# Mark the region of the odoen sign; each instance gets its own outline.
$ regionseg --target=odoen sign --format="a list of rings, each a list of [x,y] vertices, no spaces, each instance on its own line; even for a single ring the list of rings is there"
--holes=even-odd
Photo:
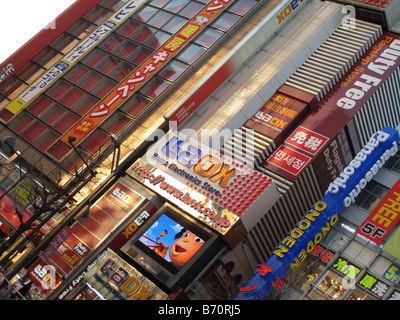
[[[314,205],[287,235],[276,248],[268,261],[259,268],[262,272],[257,271],[249,282],[244,285],[236,299],[264,299],[275,288],[281,287],[283,278],[290,269],[294,270],[308,255],[338,220],[338,215],[346,206],[350,205],[363,187],[367,184],[390,157],[396,153],[400,138],[397,130],[386,127],[373,135],[369,141],[337,178],[331,183],[323,198]]]

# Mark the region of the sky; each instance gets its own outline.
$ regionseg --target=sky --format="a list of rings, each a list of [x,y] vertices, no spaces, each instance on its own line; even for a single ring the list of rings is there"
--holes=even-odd
[[[4,61],[41,30],[47,26],[59,15],[66,9],[76,1],[74,0],[0,0],[0,7],[2,27],[0,31],[0,64]]]

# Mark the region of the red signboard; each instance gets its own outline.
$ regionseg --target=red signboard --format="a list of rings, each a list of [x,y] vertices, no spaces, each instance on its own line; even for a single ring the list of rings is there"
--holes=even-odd
[[[400,35],[391,33],[385,32],[326,95],[319,103],[319,111],[307,117],[301,125],[307,128],[330,138],[335,137],[339,132],[353,117],[357,112],[376,91],[400,64]]]
[[[294,130],[290,136],[285,140],[285,145],[290,145],[312,155],[316,155],[324,146],[328,142],[329,138],[326,137],[306,128],[300,125],[296,130]]]
[[[359,227],[356,232],[361,235],[367,238],[376,244],[379,245],[388,234],[393,227],[397,224],[400,219],[400,179],[396,183],[384,198],[370,214],[366,220]]]
[[[246,127],[254,129],[255,131],[273,139],[276,144],[280,144],[288,133],[295,127],[297,123],[305,117],[307,113],[315,107],[315,97],[298,91],[298,90],[282,85],[276,93],[253,117],[244,124]]]
[[[263,166],[279,174],[279,171],[281,171],[291,174],[287,177],[294,181],[299,174],[305,169],[309,162],[310,162],[311,158],[287,146],[281,145],[267,160],[263,162]],[[271,166],[275,166],[275,169],[271,169]]]

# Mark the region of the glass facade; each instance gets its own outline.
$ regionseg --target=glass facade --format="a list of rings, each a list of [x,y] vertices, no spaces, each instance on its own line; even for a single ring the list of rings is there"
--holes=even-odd
[[[30,145],[45,158],[54,171],[60,171],[72,177],[83,164],[80,158],[72,151],[72,147],[60,141],[60,137],[75,125],[79,120],[164,43],[209,2],[202,0],[195,1],[181,0],[162,1],[154,0],[145,3],[96,47],[86,55],[42,94],[15,116],[5,109],[0,112],[0,118],[10,130],[21,138],[25,145]],[[240,0],[221,15],[173,59],[172,59],[122,106],[79,145],[82,154],[87,161],[93,159],[110,140],[109,136],[114,133],[122,138],[123,134],[130,134],[128,129],[140,123],[140,115],[169,88],[194,64],[210,50],[257,2],[250,0]],[[34,79],[34,70],[40,69],[39,75],[56,62],[85,36],[103,22],[121,5],[121,1],[102,1],[38,56],[32,62],[36,67],[30,69],[25,78]],[[19,90],[13,92],[16,96],[31,83],[25,81]],[[6,97],[6,91],[0,90],[2,94]]]

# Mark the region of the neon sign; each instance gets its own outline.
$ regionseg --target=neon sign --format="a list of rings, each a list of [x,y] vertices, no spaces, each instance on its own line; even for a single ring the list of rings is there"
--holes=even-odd
[[[272,271],[262,275],[257,271],[249,282],[242,285],[247,290],[241,290],[236,299],[242,300],[264,299],[276,287],[276,283],[282,279],[289,270],[293,270],[308,256],[323,237],[338,220],[338,214],[353,201],[352,196],[356,196],[360,191],[373,177],[389,157],[397,152],[400,139],[398,130],[386,127],[373,135],[367,144],[356,156],[344,170],[341,175],[330,184],[323,198],[315,204],[287,235],[276,248],[271,257],[265,264]]]

